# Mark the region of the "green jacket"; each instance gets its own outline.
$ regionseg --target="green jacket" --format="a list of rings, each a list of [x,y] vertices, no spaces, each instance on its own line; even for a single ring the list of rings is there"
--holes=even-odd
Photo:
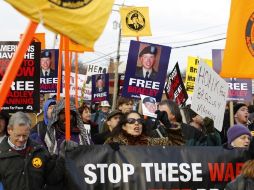
[[[5,138],[0,145],[0,181],[2,181],[5,190],[40,190],[44,188],[45,184],[49,184],[51,185],[59,183],[63,178],[64,162],[60,159],[54,159],[50,156],[48,152],[43,146],[36,143],[28,139],[26,153],[23,155],[17,152],[10,147],[7,140],[9,139]]]

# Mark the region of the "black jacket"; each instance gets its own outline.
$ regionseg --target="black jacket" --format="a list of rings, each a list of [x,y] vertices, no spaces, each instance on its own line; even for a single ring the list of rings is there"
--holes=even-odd
[[[5,190],[40,190],[44,189],[46,183],[52,185],[57,184],[63,180],[63,176],[64,164],[63,160],[59,159],[58,160],[54,159],[50,156],[48,152],[43,146],[36,143],[28,139],[26,151],[24,151],[24,154],[21,154],[16,151],[12,149],[8,143],[8,138],[5,138],[0,145],[0,181],[2,181]]]

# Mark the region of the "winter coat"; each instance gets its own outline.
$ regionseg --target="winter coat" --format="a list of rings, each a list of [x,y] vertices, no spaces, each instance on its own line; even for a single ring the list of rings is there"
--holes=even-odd
[[[45,103],[43,109],[43,113],[44,117],[42,121],[38,122],[31,130],[30,134],[30,138],[36,142],[45,146],[46,147],[44,140],[46,134],[47,128],[48,122],[49,124],[49,119],[47,115],[48,109],[51,103],[55,103],[56,101],[52,99],[48,99]]]
[[[221,144],[221,138],[219,132],[215,129],[213,120],[207,117],[205,117],[203,121],[204,122],[202,128],[202,130],[199,130],[195,128],[196,130],[196,131],[193,136],[189,138],[186,144],[186,145],[193,146],[220,146]],[[193,126],[188,126],[191,127]]]
[[[111,132],[108,130],[106,131],[105,131],[101,133],[95,134],[92,138],[92,139],[95,145],[96,144],[104,144],[106,140],[110,137]]]
[[[5,138],[0,145],[0,180],[3,184],[5,190],[39,190],[44,189],[45,184],[57,184],[63,180],[64,162],[60,159],[57,160],[52,158],[48,152],[43,146],[36,143],[30,140],[27,141],[26,149],[23,154],[19,153],[11,148],[8,142],[8,138]]]
[[[221,144],[221,139],[220,135],[216,130],[215,132],[206,134],[204,133],[199,133],[201,134],[189,140],[186,144],[188,146],[220,146]]]
[[[123,129],[118,135],[108,138],[105,143],[105,144],[118,143],[121,145],[160,145],[167,146],[167,145],[171,146],[178,145],[182,145],[185,143],[182,135],[181,128],[179,127],[177,128],[171,128],[167,129],[168,135],[168,137],[155,138],[142,134],[139,136],[135,137],[129,134],[127,134]]]
[[[237,176],[235,180],[232,181],[226,185],[225,190],[253,190],[254,188],[254,179],[250,178],[247,178],[242,175],[238,175],[240,176]]]
[[[52,117],[47,127],[47,132],[44,139],[48,149],[51,154],[58,154],[59,147],[61,143],[61,141],[63,141],[65,137],[65,132],[60,130],[58,134],[55,127],[57,123],[59,118],[58,119],[59,114],[65,107],[65,100],[61,99],[56,105],[53,110],[52,113]],[[74,112],[75,112],[76,122],[77,120],[77,126],[71,126],[76,128],[77,130],[72,132],[71,130],[71,137],[74,138],[74,139],[70,139],[77,142],[75,139],[76,139],[80,142],[78,142],[80,145],[89,145],[92,143],[91,138],[89,131],[85,128],[82,120],[80,115],[75,106],[71,101],[70,104],[70,110]]]
[[[105,113],[99,110],[99,111],[96,112],[91,115],[91,121],[97,124],[98,124],[99,128],[99,132],[100,134],[103,130],[104,122],[106,121],[108,113]]]
[[[237,176],[236,179],[227,184],[225,190],[253,190],[254,188],[254,174],[253,170],[254,166],[254,160],[250,160],[246,162],[242,168],[241,175]]]
[[[84,125],[88,125],[89,127],[88,131],[90,132],[92,141],[94,142],[95,134],[96,136],[99,132],[99,129],[98,124],[95,123],[91,121],[87,121],[89,122],[84,122],[83,121]]]

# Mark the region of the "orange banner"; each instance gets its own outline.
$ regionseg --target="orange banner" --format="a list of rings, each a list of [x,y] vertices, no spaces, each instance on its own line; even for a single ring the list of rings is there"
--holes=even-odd
[[[222,65],[222,69],[220,75],[225,78],[254,78],[254,0],[231,0],[231,9],[229,22],[228,26],[227,37],[226,45],[224,55],[224,59]]]

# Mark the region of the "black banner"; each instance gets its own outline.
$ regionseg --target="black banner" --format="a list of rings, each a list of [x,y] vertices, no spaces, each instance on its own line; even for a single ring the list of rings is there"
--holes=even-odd
[[[125,190],[185,190],[206,190],[215,189],[222,190],[228,182],[234,179],[239,174],[244,161],[246,160],[246,153],[242,150],[227,150],[220,147],[175,147],[153,146],[120,146],[119,150],[115,151],[110,146],[106,145],[100,146],[81,146],[75,150],[67,154],[66,164],[68,179],[68,188],[72,190],[91,190],[95,189],[106,190],[118,189]]]
[[[11,112],[21,111],[32,112],[38,112],[40,108],[39,102],[40,98],[39,90],[40,88],[40,75],[39,71],[40,63],[40,42],[33,42],[29,47],[25,55],[24,54],[24,59],[22,63],[15,79],[12,84],[6,100],[4,105],[2,109]],[[13,56],[17,48],[19,42],[9,41],[5,42],[0,42],[0,79],[1,81],[9,64],[9,63]]]
[[[174,101],[179,105],[183,105],[186,101],[188,99],[188,95],[185,89],[185,87],[182,80],[180,71],[178,63],[177,62],[174,68],[170,74],[169,74],[167,83],[165,87],[165,91],[167,98]]]

